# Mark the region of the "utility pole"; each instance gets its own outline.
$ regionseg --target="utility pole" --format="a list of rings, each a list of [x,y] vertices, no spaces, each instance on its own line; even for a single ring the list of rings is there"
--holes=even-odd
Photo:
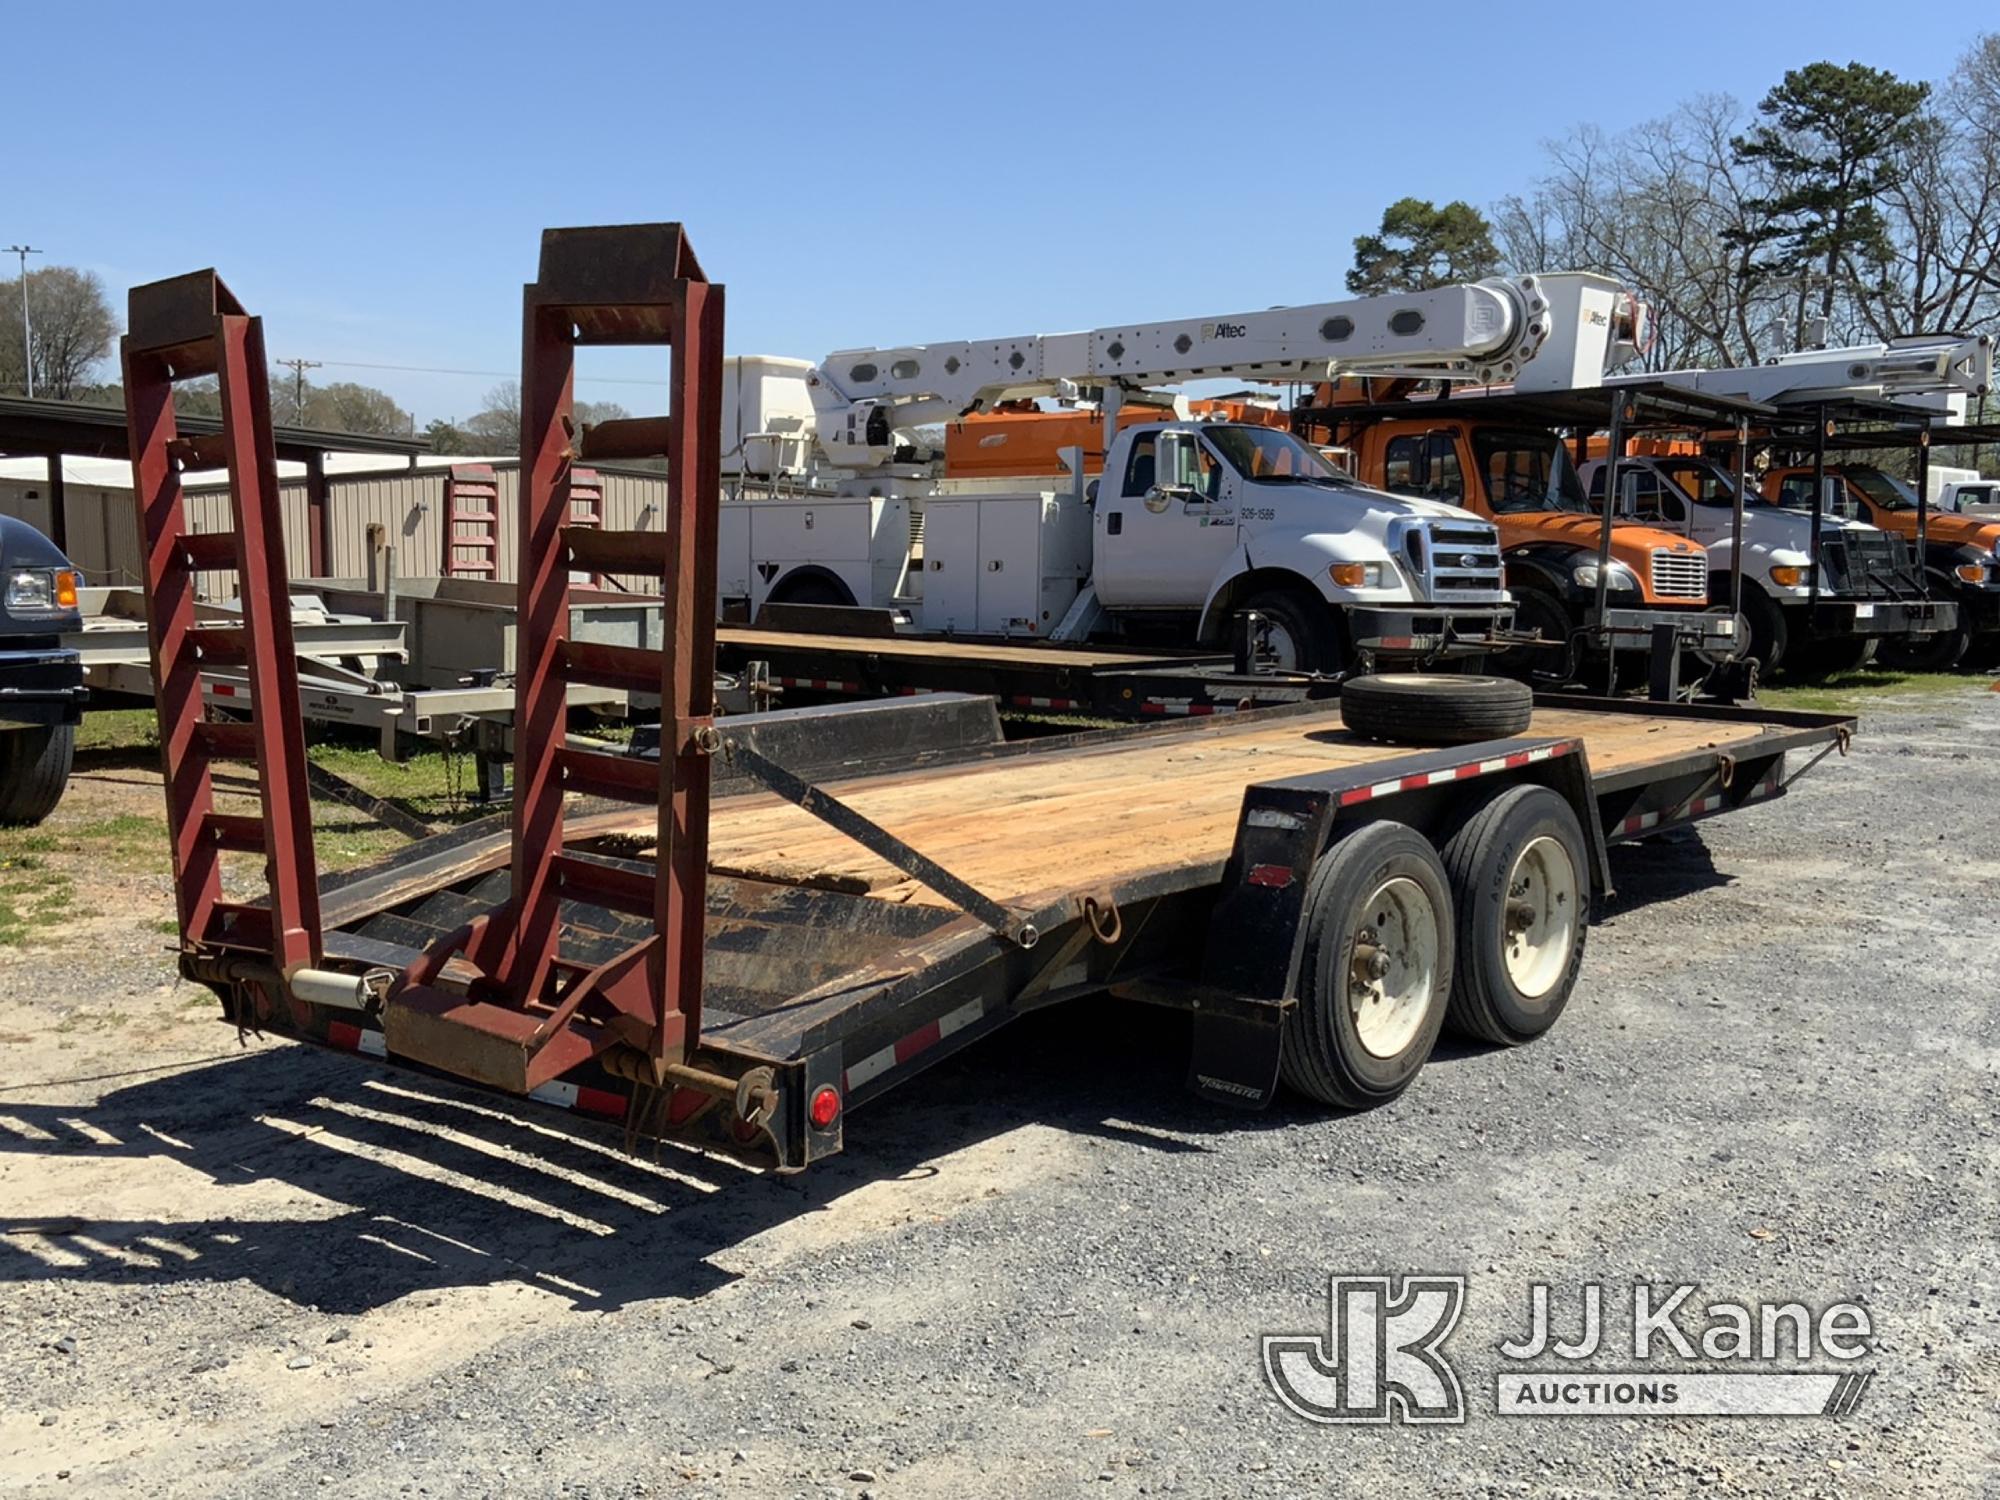
[[[34,375],[32,363],[32,337],[26,264],[27,255],[42,253],[38,248],[17,244],[6,247],[6,252],[17,254],[20,268],[20,293],[22,309],[24,371],[27,396],[32,399],[34,395]]]
[[[279,365],[293,370],[295,378],[295,403],[294,410],[299,420],[303,422],[303,410],[305,369],[322,367],[322,362],[300,359],[275,361]]]

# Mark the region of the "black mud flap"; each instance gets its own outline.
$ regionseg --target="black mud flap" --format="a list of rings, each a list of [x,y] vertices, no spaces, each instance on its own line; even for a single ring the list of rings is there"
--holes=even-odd
[[[1198,1011],[1193,1016],[1188,1087],[1205,1101],[1247,1110],[1261,1110],[1269,1105],[1276,1091],[1284,1009],[1275,1005],[1267,1007],[1268,1017]]]

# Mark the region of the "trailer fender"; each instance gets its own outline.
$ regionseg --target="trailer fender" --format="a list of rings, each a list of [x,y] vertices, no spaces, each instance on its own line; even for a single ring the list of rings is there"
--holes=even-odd
[[[1283,1029],[1297,1003],[1307,893],[1313,868],[1345,832],[1373,821],[1397,820],[1434,839],[1471,796],[1483,800],[1514,784],[1531,783],[1550,786],[1572,806],[1585,833],[1592,898],[1600,899],[1611,891],[1608,858],[1583,743],[1573,739],[1522,737],[1428,752],[1247,787],[1232,850],[1213,909],[1199,979],[1187,996],[1194,1018],[1188,1085],[1200,1098],[1241,1108],[1264,1108],[1275,1092]]]

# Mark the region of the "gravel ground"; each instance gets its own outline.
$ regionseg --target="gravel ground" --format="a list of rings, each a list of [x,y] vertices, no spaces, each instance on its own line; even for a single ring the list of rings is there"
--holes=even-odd
[[[157,876],[110,882],[55,944],[0,953],[0,1488],[47,1495],[700,1495],[915,1496],[1425,1494],[2000,1494],[1995,1021],[1993,808],[2000,804],[2000,698],[1968,683],[1962,695],[1870,710],[1851,760],[1825,764],[1786,800],[1615,854],[1618,898],[1593,936],[1578,1000],[1549,1038],[1510,1054],[1447,1046],[1402,1101],[1364,1117],[1329,1117],[1292,1105],[1253,1118],[1207,1110],[1180,1091],[1184,1036],[1174,1015],[1108,1006],[1039,1014],[850,1119],[847,1154],[797,1180],[768,1179],[670,1149],[656,1162],[625,1159],[606,1138],[363,1063],[234,1036],[213,1023],[204,992],[176,985],[152,922],[168,910]],[[1570,1326],[1579,1283],[1699,1283],[1699,1298],[1865,1302],[1877,1331],[1866,1400],[1849,1418],[1520,1420],[1493,1415],[1497,1343],[1523,1329],[1530,1282],[1549,1281]],[[1324,1330],[1329,1272],[1466,1273],[1467,1311],[1448,1344],[1471,1402],[1462,1427],[1315,1427],[1285,1412],[1261,1378],[1259,1335]],[[95,797],[158,796],[133,777]]]

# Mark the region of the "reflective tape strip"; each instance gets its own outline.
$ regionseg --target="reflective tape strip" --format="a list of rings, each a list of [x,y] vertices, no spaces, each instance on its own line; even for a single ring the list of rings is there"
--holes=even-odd
[[[1083,706],[1079,700],[1028,695],[1015,695],[1009,699],[1011,706],[1060,710],[1068,710],[1077,709]]]
[[[982,1002],[974,1000],[915,1030],[894,1043],[851,1064],[843,1071],[842,1094],[858,1090],[894,1068],[912,1061],[948,1037],[979,1021],[984,1013]]]
[[[833,680],[802,678],[779,677],[777,681],[781,686],[821,691],[859,693],[863,690],[860,683]]]
[[[1415,790],[1531,765],[1574,752],[1580,742],[1569,741],[1534,749],[1411,775],[1345,791],[1340,794],[1339,805],[1346,806],[1404,791]]]
[[[1682,804],[1668,812],[1653,811],[1627,817],[1618,825],[1617,834],[1627,836],[1669,823],[1700,818],[1722,810],[1728,799],[1719,791]],[[1779,789],[1778,778],[1774,774],[1750,789],[1742,800],[1746,803],[1769,797]]]

